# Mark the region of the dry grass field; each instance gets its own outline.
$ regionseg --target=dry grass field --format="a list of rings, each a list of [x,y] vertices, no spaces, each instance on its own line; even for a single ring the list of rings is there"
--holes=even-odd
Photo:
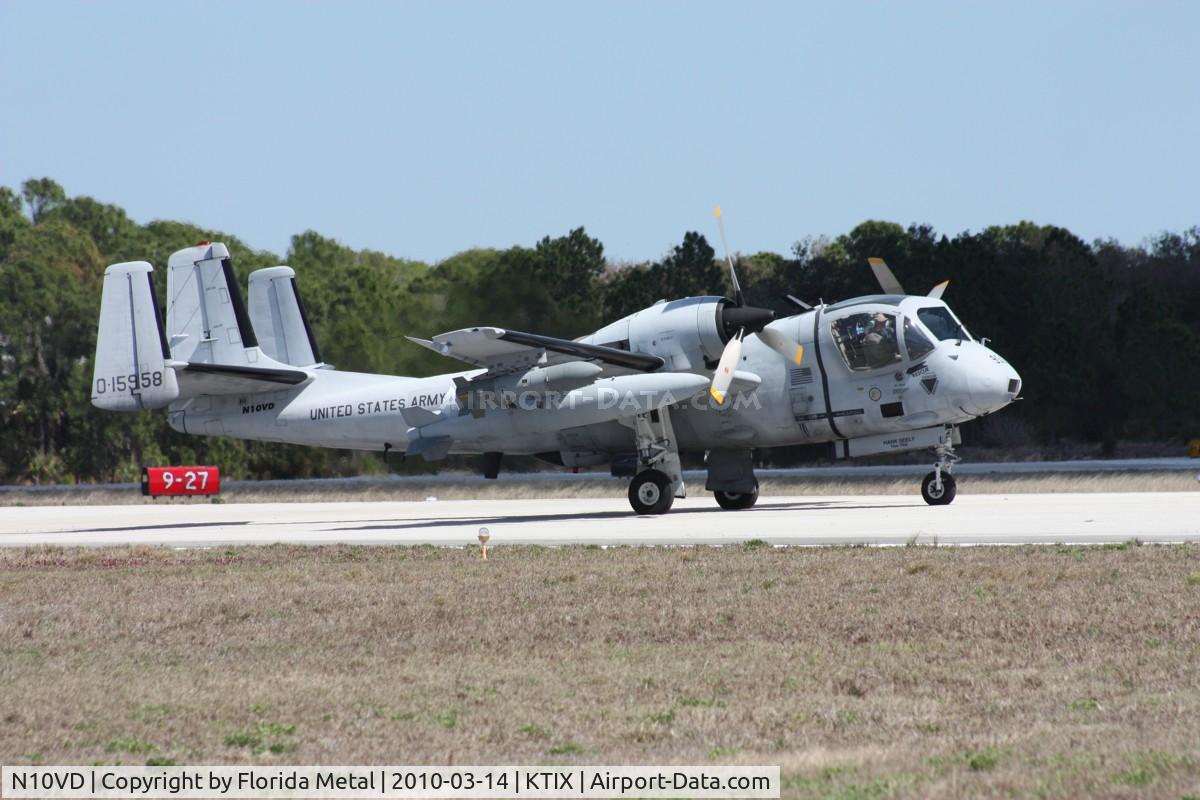
[[[462,481],[425,481],[416,476],[388,485],[315,484],[310,481],[297,481],[294,486],[279,483],[268,488],[223,487],[221,502],[269,502],[412,501],[434,496],[442,500],[481,499],[580,498],[626,497],[629,479],[603,478],[592,480],[523,480],[517,473],[493,482],[466,475]],[[1200,492],[1200,461],[1195,472],[1158,472],[998,475],[966,475],[959,478],[959,492],[981,494],[1116,492]],[[762,496],[895,495],[917,495],[919,477],[883,478],[865,477],[861,478],[764,478],[761,487]],[[0,505],[98,505],[209,502],[209,498],[150,499],[142,497],[138,488],[119,490],[11,490],[0,496]]]
[[[1174,797],[1200,794],[1200,546],[773,549],[752,544],[725,548],[494,548],[487,563],[473,549],[275,547],[201,551],[155,549],[6,551],[0,554],[0,763],[741,763],[782,765],[785,797]]]

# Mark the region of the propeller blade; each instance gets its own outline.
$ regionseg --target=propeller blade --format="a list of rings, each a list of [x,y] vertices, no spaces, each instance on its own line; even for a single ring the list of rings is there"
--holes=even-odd
[[[792,295],[789,294],[785,296],[789,302],[805,311],[812,310],[813,306]]]
[[[934,286],[928,293],[928,297],[936,299],[940,299],[951,281],[946,280]]]
[[[730,269],[732,286],[734,290],[734,300],[736,305],[740,306],[744,305],[744,299],[727,243],[723,222],[722,210],[719,205],[715,209],[714,214],[717,220],[722,244],[726,260]]]
[[[727,344],[723,352],[711,382],[709,393],[719,405],[723,404],[728,390],[741,357],[742,345],[742,333],[740,330]]]
[[[875,257],[870,257],[868,261],[876,278],[885,294],[900,295],[906,294],[903,288],[883,259]]]
[[[765,328],[757,333],[758,338],[780,355],[791,364],[798,365],[802,362],[804,350],[803,346],[775,329]]]

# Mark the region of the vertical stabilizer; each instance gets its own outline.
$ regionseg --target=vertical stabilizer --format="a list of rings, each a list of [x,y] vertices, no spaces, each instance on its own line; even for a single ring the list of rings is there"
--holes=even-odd
[[[162,408],[179,395],[175,371],[165,365],[170,356],[160,309],[154,291],[152,266],[145,261],[114,264],[105,270],[91,400],[99,408],[116,411],[134,411],[144,408]]]
[[[321,364],[320,353],[296,284],[294,270],[286,265],[256,270],[249,276],[249,310],[251,321],[264,354],[282,363],[303,367]]]
[[[228,249],[221,243],[205,243],[175,252],[168,261],[168,296],[167,331],[171,353],[175,359],[192,363],[243,366],[260,364],[261,359],[258,341],[236,281]]]

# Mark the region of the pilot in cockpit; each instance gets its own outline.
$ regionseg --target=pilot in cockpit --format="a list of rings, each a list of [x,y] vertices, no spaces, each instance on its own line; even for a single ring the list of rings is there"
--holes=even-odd
[[[877,312],[872,315],[870,324],[861,341],[867,357],[867,362],[873,366],[886,364],[898,356],[898,352],[894,318],[881,312]]]

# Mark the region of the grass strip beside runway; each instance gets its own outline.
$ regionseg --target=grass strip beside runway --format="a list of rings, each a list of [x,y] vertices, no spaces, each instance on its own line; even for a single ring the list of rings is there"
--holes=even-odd
[[[780,764],[785,777],[784,797],[1181,795],[1200,787],[1200,546],[775,548],[752,544],[721,548],[495,548],[486,563],[472,550],[419,547],[250,547],[227,550],[43,549],[0,551],[0,762],[5,763],[707,763]]]

